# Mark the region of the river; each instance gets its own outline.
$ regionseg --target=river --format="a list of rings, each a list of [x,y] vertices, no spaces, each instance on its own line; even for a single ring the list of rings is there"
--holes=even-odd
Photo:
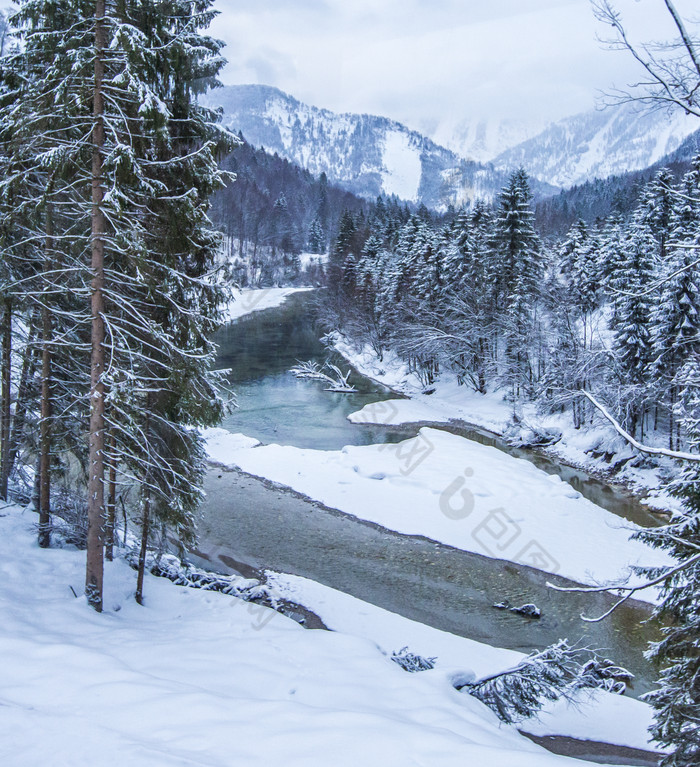
[[[642,655],[648,641],[658,638],[658,627],[646,621],[650,608],[639,602],[628,603],[600,624],[581,621],[581,613],[598,614],[612,603],[608,595],[561,594],[546,587],[546,580],[564,581],[529,568],[464,552],[422,538],[400,535],[317,504],[242,473],[218,471],[209,472],[200,528],[201,550],[211,567],[241,571],[269,569],[305,576],[407,617],[462,636],[527,653],[563,638],[597,648],[637,675],[632,692],[637,695],[650,689],[656,674]],[[297,379],[286,371],[298,361],[327,359],[315,322],[311,294],[292,295],[283,306],[250,315],[222,329],[215,339],[219,345],[218,367],[231,368],[230,381],[237,395],[238,407],[221,425],[267,442],[332,451],[349,444],[360,445],[399,441],[415,434],[418,427],[397,428],[351,424],[346,416],[369,403],[395,394],[356,374],[352,379],[359,391],[349,395],[326,392],[321,383]],[[463,423],[438,426],[525,459],[569,482],[587,498],[618,515],[643,525],[655,523],[648,510],[629,494],[533,450],[513,449],[498,437]],[[514,604],[535,602],[544,615],[537,621],[494,609],[492,604],[505,598]]]

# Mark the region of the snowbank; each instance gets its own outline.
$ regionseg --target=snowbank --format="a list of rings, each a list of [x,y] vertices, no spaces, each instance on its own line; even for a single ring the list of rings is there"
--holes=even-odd
[[[0,650],[3,660],[1,676],[0,757],[5,765],[65,764],[107,767],[176,765],[274,767],[381,765],[385,767],[488,765],[492,767],[551,767],[585,763],[551,755],[503,724],[480,702],[452,689],[438,669],[413,675],[404,672],[367,639],[323,631],[308,631],[281,615],[222,594],[179,587],[147,575],[145,608],[133,602],[134,574],[122,561],[107,563],[105,612],[98,616],[70,591],[82,592],[85,553],[71,550],[39,550],[35,542],[35,516],[7,506],[0,513],[0,566],[4,585],[0,593]]]
[[[247,436],[240,433],[233,433],[221,428],[206,428],[201,431],[205,441],[205,447],[210,461],[217,463],[226,463],[229,455],[234,451],[257,446],[261,444],[259,440]]]
[[[333,347],[362,374],[410,398],[406,400],[389,400],[386,405],[369,405],[348,417],[354,423],[402,424],[419,422],[438,423],[460,420],[503,436],[512,426],[512,406],[504,400],[502,392],[478,393],[466,386],[459,386],[454,375],[444,375],[431,387],[432,393],[427,395],[417,377],[408,370],[404,362],[391,351],[385,352],[380,362],[369,345],[358,349],[337,333]],[[578,430],[573,427],[570,413],[542,416],[533,404],[526,404],[522,413],[525,424],[545,431],[550,430],[561,434],[561,440],[546,450],[568,463],[601,474],[608,474],[617,462],[621,468],[614,479],[627,484],[637,492],[652,494],[645,501],[649,506],[663,510],[678,509],[681,503],[662,489],[667,475],[678,469],[670,460],[659,459],[652,465],[640,467],[631,462],[637,455],[601,417],[596,424]],[[611,464],[602,457],[602,453],[613,457]]]
[[[463,678],[473,672],[479,678],[517,664],[524,656],[520,653],[494,647],[424,625],[303,577],[266,571],[267,581],[280,596],[304,605],[318,615],[329,629],[373,641],[388,655],[408,645],[409,650],[422,656],[436,658],[436,668],[448,680],[456,674]],[[518,728],[535,735],[559,735],[584,740],[596,740],[637,749],[655,750],[656,745],[650,740],[648,730],[653,718],[651,706],[629,697],[600,692],[594,695],[583,696],[577,706],[561,702],[546,705],[538,717],[519,723]]]
[[[251,313],[279,306],[284,303],[287,297],[294,293],[314,290],[310,287],[287,287],[283,288],[265,288],[253,289],[247,288],[235,291],[233,300],[226,309],[226,321],[229,322]]]
[[[629,538],[636,527],[584,498],[569,485],[529,463],[492,448],[440,430],[423,427],[417,437],[392,445],[348,446],[339,451],[324,451],[276,445],[230,451],[227,457],[219,454],[219,462],[236,465],[246,472],[285,485],[329,506],[404,534],[421,535],[456,548],[499,559],[512,561],[588,584],[608,583],[627,576],[629,565],[668,565],[667,555]]]

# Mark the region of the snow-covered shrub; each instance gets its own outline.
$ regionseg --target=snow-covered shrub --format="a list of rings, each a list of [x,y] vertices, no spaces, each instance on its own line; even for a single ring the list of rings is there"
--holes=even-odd
[[[541,651],[532,653],[513,668],[466,684],[456,685],[457,689],[476,697],[495,712],[501,720],[507,723],[514,723],[531,717],[539,711],[546,701],[554,701],[562,698],[574,701],[583,690],[601,689],[622,695],[626,688],[626,682],[632,679],[631,673],[587,649],[570,647],[565,639]]]
[[[156,555],[153,551],[147,555],[146,569],[153,575],[166,578],[177,585],[222,593],[237,597],[248,602],[253,602],[275,609],[279,608],[279,601],[265,585],[254,579],[249,579],[234,575],[226,575],[215,573],[182,563],[179,558],[171,554]],[[136,569],[138,565],[138,550],[134,548],[128,550],[125,556],[126,561]]]
[[[435,665],[436,657],[426,658],[410,652],[406,646],[397,652],[392,653],[391,659],[407,672],[412,673],[433,669]]]
[[[85,549],[87,538],[87,503],[83,496],[59,485],[54,488],[52,501],[53,511],[50,528],[51,538],[56,546],[66,545],[75,546],[80,549]]]

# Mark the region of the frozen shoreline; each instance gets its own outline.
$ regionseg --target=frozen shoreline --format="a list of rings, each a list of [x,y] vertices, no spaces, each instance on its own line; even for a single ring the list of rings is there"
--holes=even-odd
[[[512,427],[512,409],[500,392],[478,393],[452,380],[438,380],[429,396],[423,393],[424,387],[395,354],[388,351],[381,362],[369,347],[358,349],[336,332],[334,347],[359,373],[389,388],[408,399],[391,399],[368,406],[348,417],[352,422],[388,425],[402,425],[418,423],[445,423],[456,421],[484,429],[500,437],[507,436]],[[523,433],[527,436],[528,426],[561,434],[561,439],[554,445],[539,449],[552,457],[610,483],[622,485],[635,494],[647,496],[641,501],[652,509],[664,512],[678,508],[680,502],[662,489],[664,477],[675,469],[671,461],[664,459],[640,467],[631,465],[638,456],[602,418],[594,426],[578,430],[573,428],[569,414],[543,416],[536,413],[534,406],[525,405]],[[602,457],[592,457],[591,452],[612,455],[610,464]]]
[[[225,311],[225,322],[231,322],[256,312],[278,307],[284,303],[289,296],[295,293],[313,291],[314,287],[288,287],[280,288],[272,287],[270,288],[246,288],[234,291],[234,299],[230,302]]]
[[[419,535],[462,550],[523,564],[586,584],[597,585],[625,578],[630,565],[666,565],[670,561],[664,553],[629,538],[636,527],[585,499],[569,485],[539,469],[527,461],[511,457],[501,451],[440,430],[423,428],[417,436],[394,445],[348,446],[339,451],[323,451],[276,445],[243,446],[240,435],[226,435],[221,429],[204,432],[212,459],[290,488],[335,509],[407,535]],[[637,598],[654,602],[655,592],[641,592]]]

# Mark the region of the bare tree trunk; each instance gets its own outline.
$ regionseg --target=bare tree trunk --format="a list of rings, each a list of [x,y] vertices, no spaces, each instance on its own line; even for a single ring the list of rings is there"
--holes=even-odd
[[[5,303],[2,328],[2,392],[0,410],[0,450],[1,454],[0,481],[0,497],[7,500],[10,468],[9,462],[10,452],[11,406],[11,366],[12,344],[12,306],[11,299],[7,298]]]
[[[30,388],[29,384],[33,377],[36,364],[36,358],[35,337],[37,330],[36,316],[33,316],[28,330],[26,351],[25,351],[15,405],[15,411],[10,434],[9,457],[9,465],[8,476],[11,474],[17,459],[17,455],[26,423],[26,415]]]
[[[48,548],[50,544],[50,499],[51,483],[50,474],[51,452],[51,417],[52,413],[51,392],[51,355],[50,342],[52,338],[52,326],[50,313],[46,306],[41,307],[42,354],[41,375],[39,458],[39,520],[38,543],[41,548]],[[45,271],[50,271],[51,261],[53,226],[51,206],[49,205],[46,212]]]
[[[106,220],[102,207],[103,198],[102,171],[105,138],[104,129],[104,98],[102,89],[105,70],[104,61],[104,52],[106,45],[105,0],[96,0],[95,11],[95,43],[93,128],[92,141],[92,229],[91,264],[93,276],[91,287],[91,372],[89,450],[88,513],[87,555],[86,560],[86,594],[88,602],[97,612],[102,612],[103,590],[103,543],[104,503],[105,385],[102,379],[105,359],[104,346],[105,333],[104,320],[104,238],[106,231]]]
[[[38,542],[40,547],[47,549],[50,545],[50,493],[51,483],[50,476],[51,442],[51,352],[49,345],[52,335],[51,320],[48,308],[42,307],[42,356],[40,422],[39,467],[39,525]]]
[[[105,532],[105,556],[108,561],[113,561],[113,553],[115,526],[116,496],[116,467],[113,455],[109,462],[109,471],[107,501],[107,512]],[[109,439],[109,446],[110,452],[114,453],[115,441],[114,434],[110,434]]]
[[[150,522],[150,490],[146,488],[143,505],[143,509],[141,531],[141,540],[138,564],[137,585],[135,598],[138,604],[143,605],[143,589],[146,561],[147,550]]]
[[[676,400],[675,391],[675,386],[672,385],[670,391],[669,425],[669,449],[672,450],[674,449],[674,432],[675,428],[674,423],[674,416],[675,398]],[[677,445],[678,449],[681,445]]]

